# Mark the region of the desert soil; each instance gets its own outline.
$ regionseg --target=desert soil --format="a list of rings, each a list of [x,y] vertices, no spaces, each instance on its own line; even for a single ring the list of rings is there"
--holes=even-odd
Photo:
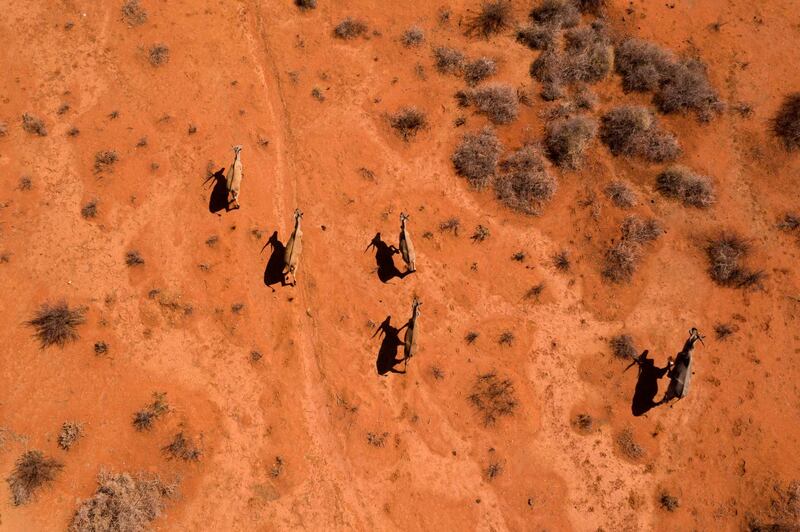
[[[152,525],[157,530],[433,530],[739,530],[754,516],[768,518],[775,488],[798,479],[800,243],[775,225],[784,212],[799,208],[800,156],[787,153],[768,130],[784,94],[800,87],[800,19],[794,1],[613,1],[605,17],[615,33],[650,39],[680,54],[698,55],[708,66],[710,80],[730,107],[706,125],[689,115],[660,116],[663,127],[678,134],[684,153],[679,162],[713,178],[719,201],[709,210],[690,209],[656,194],[653,180],[662,166],[614,157],[596,140],[579,172],[560,172],[557,196],[537,218],[515,213],[496,201],[491,190],[474,191],[453,170],[450,157],[463,132],[480,129],[487,119],[458,107],[453,95],[464,82],[435,72],[430,47],[444,44],[500,61],[495,80],[526,88],[533,97],[513,124],[496,128],[507,150],[543,136],[545,103],[527,72],[537,53],[515,43],[512,29],[488,40],[464,37],[463,22],[479,3],[451,0],[449,22],[439,23],[436,2],[321,1],[315,10],[301,11],[290,1],[142,0],[149,19],[135,28],[121,21],[119,1],[5,1],[1,11],[0,121],[9,125],[0,142],[0,299],[0,471],[5,479],[24,450],[37,448],[65,463],[63,471],[27,505],[13,507],[6,482],[0,488],[1,530],[64,530],[81,500],[93,494],[100,470],[154,473],[180,482],[180,494]],[[612,355],[608,340],[625,331],[662,366],[680,349],[692,325],[708,335],[695,351],[694,385],[688,397],[635,418],[630,411],[637,370]],[[610,284],[600,275],[603,252],[628,213],[657,217],[666,229],[628,284]],[[752,242],[750,265],[767,273],[760,290],[720,287],[709,279],[703,242],[721,230],[736,230]],[[415,295],[422,301],[418,353],[401,373],[378,374],[375,361],[382,343],[378,323],[405,324]],[[396,245],[400,211],[408,211],[417,251],[417,273],[384,283],[377,277],[374,250],[365,250],[376,233]],[[62,300],[88,311],[75,343],[42,349],[26,323],[43,303]],[[264,284],[272,233],[286,244],[297,206],[303,211],[304,249],[297,287]],[[477,377],[491,372],[513,383],[517,409],[488,426],[470,400]],[[211,212],[208,173],[230,165],[233,144],[243,144],[244,174],[240,210]],[[426,112],[429,128],[405,143],[388,126],[387,115],[408,104]],[[600,113],[622,103],[650,103],[649,95],[623,93],[617,75],[595,86]],[[165,392],[171,409],[147,432],[136,432],[130,420],[156,393]],[[614,178],[631,182],[642,201],[629,212],[614,207],[601,191]],[[168,458],[161,450],[179,430],[199,443],[203,455],[192,463]],[[368,35],[347,41],[332,38],[333,27],[347,15],[367,21]],[[84,423],[85,435],[68,453],[57,447],[58,428],[67,419]],[[40,138],[21,129],[21,115],[26,112],[43,118],[49,134]],[[404,48],[398,38],[412,24],[424,29],[427,41],[420,48]],[[95,153],[114,149],[120,158],[110,169],[95,172]],[[169,61],[155,68],[146,51],[156,42],[169,46]],[[626,430],[642,449],[640,457],[626,457],[617,441]],[[550,257],[568,249],[573,265],[568,273],[555,270]],[[733,323],[736,333],[719,341],[712,330],[717,323]],[[669,512],[659,503],[664,492],[677,498],[680,506]],[[146,263],[129,268],[124,255],[135,248]],[[491,231],[484,243],[469,239],[479,223]],[[730,111],[737,101],[753,105],[751,118]],[[85,220],[80,208],[97,199],[97,217]],[[523,22],[531,5],[514,1],[515,18]],[[449,217],[461,221],[457,232],[439,230]],[[580,413],[592,417],[589,431],[575,425]],[[545,283],[539,298],[524,298],[530,287]],[[93,351],[98,340],[110,347],[101,357]],[[510,345],[497,342],[506,330],[514,334]]]

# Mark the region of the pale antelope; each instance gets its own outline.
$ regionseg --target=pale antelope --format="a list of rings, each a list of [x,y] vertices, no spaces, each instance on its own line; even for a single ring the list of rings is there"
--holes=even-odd
[[[412,302],[412,316],[405,326],[406,330],[404,338],[404,360],[406,366],[409,359],[416,354],[417,348],[416,348],[418,333],[418,328],[417,323],[420,313],[419,308],[422,304],[416,297]]]
[[[302,238],[301,221],[303,214],[298,208],[294,213],[295,225],[291,236],[285,247],[284,260],[284,267],[283,272],[285,284],[296,285],[296,274],[299,266],[302,249]],[[285,280],[291,275],[291,283]]]
[[[414,272],[416,269],[416,257],[412,241],[408,230],[407,223],[409,216],[406,214],[401,212],[400,217],[401,227],[399,241],[399,248],[403,259],[406,265],[407,272]]]
[[[234,156],[234,160],[230,167],[226,176],[227,188],[229,195],[232,195],[232,199],[234,203],[234,208],[238,209],[240,206],[238,201],[243,175],[243,170],[240,153],[242,149],[242,145],[233,146]],[[227,203],[230,204],[230,198]]]

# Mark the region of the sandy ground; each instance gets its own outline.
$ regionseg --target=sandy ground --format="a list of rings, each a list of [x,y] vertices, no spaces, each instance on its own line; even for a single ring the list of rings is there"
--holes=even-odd
[[[612,2],[607,19],[615,31],[651,39],[679,53],[699,54],[723,100],[754,105],[750,119],[727,111],[706,126],[687,115],[660,118],[681,140],[684,164],[714,178],[720,201],[709,211],[689,210],[654,193],[657,166],[614,158],[597,142],[581,172],[561,172],[559,192],[540,218],[515,214],[455,176],[449,158],[462,133],[480,128],[486,119],[459,109],[452,96],[464,83],[434,71],[430,46],[446,44],[499,60],[498,80],[539,92],[527,73],[535,53],[514,42],[513,31],[487,41],[465,38],[460,22],[477,3],[452,1],[450,23],[438,23],[436,2],[319,1],[318,9],[302,13],[289,1],[143,0],[149,21],[131,28],[120,20],[120,2],[7,1],[1,11],[0,121],[8,122],[8,134],[0,139],[0,262],[0,470],[4,479],[23,450],[38,448],[66,464],[61,474],[28,505],[13,507],[6,482],[0,488],[0,530],[64,530],[80,500],[92,494],[99,471],[145,471],[180,480],[180,495],[153,524],[156,530],[358,529],[363,530],[739,530],[751,515],[767,516],[773,488],[798,479],[799,423],[798,240],[774,228],[782,213],[799,207],[800,157],[787,154],[766,130],[784,94],[800,87],[800,18],[792,0],[742,1]],[[696,353],[694,387],[688,398],[635,418],[630,412],[637,373],[610,353],[608,338],[626,331],[662,365],[679,350],[691,325],[709,335]],[[599,276],[602,254],[627,213],[612,206],[600,191],[615,177],[633,182],[642,201],[632,212],[659,218],[668,232],[651,248],[630,285],[610,285]],[[707,276],[703,240],[721,229],[735,229],[753,241],[752,266],[767,271],[763,290],[745,291],[716,286]],[[405,324],[414,295],[422,299],[419,352],[404,373],[377,374],[378,323]],[[26,323],[42,303],[62,300],[89,309],[78,342],[42,350]],[[376,233],[395,245],[400,211],[409,212],[418,255],[416,274],[380,282],[373,251],[364,251]],[[296,287],[265,286],[270,234],[286,243],[296,206],[304,211],[305,249]],[[512,381],[519,404],[514,414],[485,427],[469,399],[477,376],[492,371]],[[242,144],[245,171],[240,210],[211,212],[207,170],[228,167],[233,144]],[[497,129],[508,150],[542,135],[544,103],[537,96],[515,123]],[[391,132],[385,116],[408,104],[425,110],[431,127],[407,144]],[[135,432],[130,419],[157,391],[166,392],[171,409],[148,433]],[[204,454],[198,462],[169,461],[160,450],[180,430],[200,442]],[[596,86],[600,112],[625,102],[647,103],[647,95],[623,95],[617,75]],[[335,24],[349,14],[367,21],[369,36],[345,42],[330,37]],[[66,419],[83,422],[87,435],[68,453],[57,448],[57,432]],[[404,49],[398,38],[413,23],[425,29],[427,43],[418,49]],[[155,69],[146,60],[146,49],[159,41],[170,47],[169,63]],[[44,118],[49,134],[39,138],[21,130],[24,111]],[[614,442],[629,429],[644,455],[630,460]],[[103,149],[120,154],[111,171],[94,172],[94,154]],[[551,255],[569,249],[574,265],[566,275],[551,267]],[[725,321],[739,328],[729,339],[716,341],[712,327]],[[123,258],[130,249],[139,250],[146,264],[129,269]],[[478,223],[490,228],[490,238],[478,245],[469,238]],[[678,498],[680,507],[668,513],[658,503],[664,491]],[[459,234],[439,231],[439,223],[454,216],[461,221]],[[98,217],[82,219],[81,206],[97,198]],[[577,414],[593,416],[588,434],[574,428]],[[597,194],[595,217],[580,201],[593,191]],[[523,298],[540,281],[546,287],[538,301]],[[515,16],[522,22],[530,5],[514,1]],[[108,354],[95,356],[96,341],[108,342]],[[514,334],[511,346],[497,343],[504,330]],[[22,175],[31,177],[31,191],[17,186]],[[494,479],[486,474],[491,463],[503,469]],[[463,340],[468,330],[480,333],[472,345]],[[464,113],[466,126],[452,125]]]

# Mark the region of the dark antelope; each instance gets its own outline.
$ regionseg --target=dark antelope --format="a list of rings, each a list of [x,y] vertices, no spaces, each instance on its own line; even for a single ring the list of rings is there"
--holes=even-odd
[[[412,316],[405,326],[406,330],[404,340],[404,357],[405,365],[407,366],[408,359],[415,355],[417,350],[416,343],[417,345],[418,329],[417,323],[420,313],[419,308],[422,304],[416,297],[412,302]]]
[[[680,399],[686,396],[689,390],[691,379],[693,362],[692,355],[695,343],[699,340],[702,344],[702,337],[697,329],[693,327],[689,332],[689,337],[686,341],[681,352],[677,356],[674,362],[670,356],[668,363],[668,377],[671,379],[666,392],[660,403],[665,403],[675,399]]]

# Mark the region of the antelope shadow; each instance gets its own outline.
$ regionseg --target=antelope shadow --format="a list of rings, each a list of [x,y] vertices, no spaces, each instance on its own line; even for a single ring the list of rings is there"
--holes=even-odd
[[[374,246],[375,250],[375,257],[377,268],[377,276],[384,284],[396,277],[401,279],[411,272],[407,272],[403,273],[395,266],[393,256],[400,251],[396,248],[388,244],[382,240],[380,231],[378,232],[371,241],[365,252]]]
[[[213,188],[212,188],[209,200],[209,211],[212,213],[217,213],[222,210],[228,210],[228,200],[227,181],[224,174],[225,168],[223,167],[216,172],[209,175],[204,183],[204,185],[213,180]]]
[[[641,416],[660,404],[655,399],[658,392],[658,381],[667,373],[668,367],[660,368],[655,365],[653,359],[648,357],[649,351],[645,350],[631,363],[638,365],[638,377],[632,401],[631,409],[634,416]]]
[[[261,251],[263,252],[267,246],[271,246],[272,250],[264,271],[263,281],[265,285],[271,288],[274,293],[275,289],[271,286],[278,283],[285,287],[285,278],[283,274],[284,266],[285,245],[279,240],[277,231],[274,231],[264,246]]]
[[[406,370],[397,370],[396,366],[405,361],[402,357],[398,359],[397,354],[399,346],[403,345],[403,341],[399,338],[399,333],[402,328],[399,329],[391,325],[391,316],[389,315],[379,326],[372,338],[381,333],[384,335],[376,359],[376,369],[379,375],[383,376],[390,372],[400,374],[404,374]]]

